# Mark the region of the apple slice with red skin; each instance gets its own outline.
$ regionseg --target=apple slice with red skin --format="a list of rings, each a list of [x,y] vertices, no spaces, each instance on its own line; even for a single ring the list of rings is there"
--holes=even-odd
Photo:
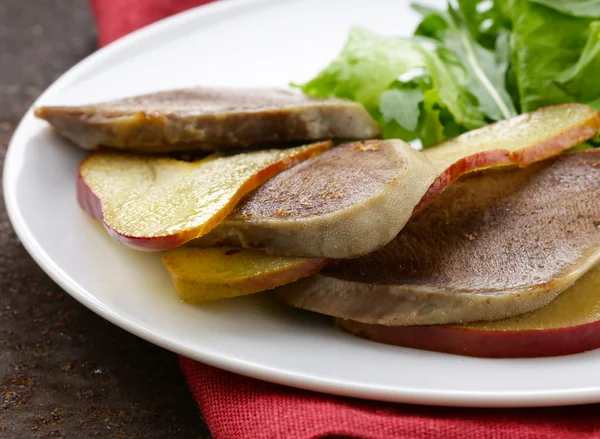
[[[100,151],[84,159],[79,168],[77,187],[77,198],[80,206],[93,217],[101,221],[114,240],[128,247],[139,250],[154,251],[170,249],[209,232],[227,216],[243,196],[280,172],[314,156],[318,155],[332,146],[330,140],[294,148],[262,150],[227,156],[214,155],[192,162],[163,157],[136,155],[112,151]]]
[[[502,358],[518,358],[555,356],[573,354],[600,348],[600,265],[586,274],[547,306],[536,311],[507,319],[488,322],[481,322],[457,326],[388,326],[362,323],[343,319],[335,319],[335,325],[356,335],[386,344],[477,357]]]

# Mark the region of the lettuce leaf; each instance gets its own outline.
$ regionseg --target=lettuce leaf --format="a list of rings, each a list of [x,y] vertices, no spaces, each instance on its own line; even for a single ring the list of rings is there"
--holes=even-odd
[[[382,93],[380,101],[380,110],[384,118],[384,121],[387,125],[393,121],[409,132],[414,132],[417,128],[419,120],[419,112],[415,111],[424,100],[424,95],[422,90],[418,88],[391,87]]]
[[[597,21],[568,15],[533,1],[511,0],[497,0],[512,24],[511,43],[511,57],[518,87],[520,110],[526,112],[549,105],[567,102],[591,102],[600,98],[600,82],[594,79],[600,65],[599,35]]]
[[[588,39],[580,56],[578,62],[565,70],[557,76],[556,81],[568,92],[580,102],[589,103],[591,98],[596,101],[600,99],[600,82],[598,78],[600,70],[600,21],[592,21],[589,26],[589,32]]]
[[[596,18],[600,16],[600,0],[531,0],[532,2],[541,4],[566,14],[576,17],[581,17]]]
[[[377,112],[381,93],[393,83],[397,77],[412,69],[423,68],[428,64],[419,44],[410,39],[402,38],[392,38],[379,35],[362,27],[356,26],[351,28],[347,42],[338,57],[334,60],[312,80],[300,87],[307,94],[312,96],[329,97],[333,96],[353,100],[361,103],[372,113]]]

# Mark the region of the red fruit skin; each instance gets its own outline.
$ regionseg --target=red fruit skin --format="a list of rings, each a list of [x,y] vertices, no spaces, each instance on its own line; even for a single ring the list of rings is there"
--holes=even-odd
[[[423,210],[448,187],[461,176],[471,171],[493,166],[507,165],[511,164],[510,153],[507,151],[498,150],[476,153],[460,160],[456,162],[448,168],[434,181],[415,208],[412,215],[414,217]],[[548,155],[549,157],[557,153]]]
[[[575,354],[600,348],[600,321],[574,326],[554,329],[534,330],[480,330],[450,326],[391,326],[368,324],[336,318],[336,326],[361,337],[387,344],[405,347],[474,357],[495,358],[524,358],[557,356]]]
[[[303,264],[281,272],[258,276],[252,279],[245,280],[248,290],[259,292],[269,290],[281,285],[283,285],[314,274],[319,272],[334,261],[333,259],[317,258],[307,258]]]
[[[101,221],[103,216],[102,209],[102,204],[100,200],[84,181],[80,172],[78,172],[76,186],[76,191],[77,201],[80,207],[94,219]]]
[[[82,175],[81,171],[92,154],[82,161],[79,167],[76,186],[77,200],[80,207],[92,217],[101,222],[111,238],[120,244],[132,249],[142,251],[163,251],[177,247],[199,236],[199,228],[194,228],[164,236],[152,237],[141,237],[128,235],[112,228],[104,222],[102,201],[86,183]],[[308,159],[318,155],[332,147],[332,141],[315,142],[312,147],[294,156],[283,159],[260,170],[251,178],[243,184],[234,200],[225,208],[212,218],[210,227],[201,227],[202,234],[207,233],[224,219],[242,197],[262,184],[268,179],[279,173]]]
[[[93,218],[100,221],[112,239],[125,246],[136,250],[145,251],[159,251],[176,247],[182,244],[189,240],[179,234],[154,238],[143,238],[133,237],[121,234],[108,226],[103,222],[102,202],[88,185],[84,181],[80,173],[78,173],[76,187],[77,191],[77,201],[80,207]]]
[[[413,211],[413,217],[419,213],[447,188],[451,184],[463,175],[469,172],[495,166],[510,165],[515,165],[524,167],[536,162],[552,157],[595,136],[600,128],[600,111],[594,117],[568,129],[557,136],[535,145],[516,151],[498,150],[476,153],[459,160],[444,171],[430,187]]]

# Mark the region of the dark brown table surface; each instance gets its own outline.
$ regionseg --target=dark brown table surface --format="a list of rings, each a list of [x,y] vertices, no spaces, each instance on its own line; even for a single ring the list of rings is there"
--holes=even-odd
[[[12,230],[2,201],[0,205],[0,438],[191,438],[205,438],[210,436],[181,373],[176,355],[152,345],[108,323],[72,299],[47,277],[26,252]],[[86,0],[0,0],[0,165],[2,165],[8,142],[20,118],[36,97],[62,73],[96,48],[94,24]]]

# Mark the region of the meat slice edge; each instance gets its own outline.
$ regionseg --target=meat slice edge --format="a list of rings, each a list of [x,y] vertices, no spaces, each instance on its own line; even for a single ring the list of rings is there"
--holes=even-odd
[[[410,325],[439,324],[501,319],[531,311],[547,304],[600,260],[600,203],[597,195],[600,190],[600,150],[567,154],[521,169],[491,170],[462,178],[451,186],[424,211],[409,223],[391,243],[374,253],[352,260],[339,261],[317,275],[277,288],[277,296],[287,304],[328,315],[368,323],[390,325]]]
[[[85,106],[48,106],[37,108],[35,112],[36,116],[47,121],[62,135],[85,149],[94,149],[100,145],[140,152],[166,152],[255,147],[334,139],[366,139],[378,137],[380,133],[378,124],[360,104],[346,100],[311,98],[292,91],[273,89],[225,89],[192,88],[159,92]]]
[[[390,242],[405,225],[422,196],[437,176],[437,172],[422,154],[401,140],[371,140],[338,146],[275,177],[247,196],[222,223],[207,235],[196,240],[192,245],[211,246],[220,243],[258,249],[280,255],[335,258],[356,257],[370,252]]]

